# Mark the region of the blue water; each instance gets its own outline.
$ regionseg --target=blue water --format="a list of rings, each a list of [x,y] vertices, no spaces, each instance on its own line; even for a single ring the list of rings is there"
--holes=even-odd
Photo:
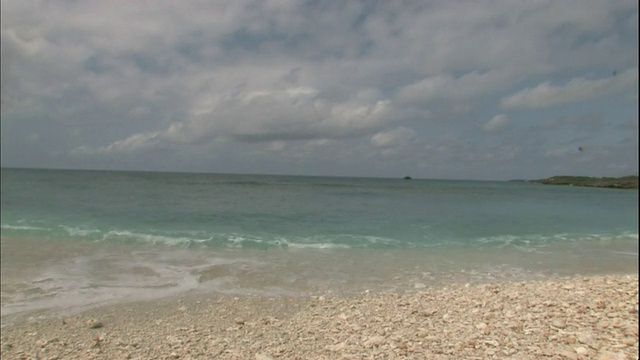
[[[389,285],[389,281],[423,284],[454,276],[488,274],[490,281],[510,273],[516,278],[542,273],[637,272],[638,246],[638,191],[541,185],[527,182],[498,182],[210,174],[1,169],[1,223],[3,279],[16,286],[2,286],[6,303],[34,303],[34,298],[17,294],[19,289],[37,287],[51,299],[83,289],[125,285],[130,288],[184,284],[189,276],[194,282],[189,289],[215,284],[218,289],[255,289],[292,292]],[[20,276],[19,266],[37,262],[43,270]],[[55,282],[56,286],[35,286],[35,281]],[[226,266],[221,277],[215,275],[222,265]],[[111,297],[126,296],[126,292]]]
[[[476,246],[517,246],[536,248],[557,241],[576,241],[601,238],[614,239],[637,238],[638,191],[569,187],[555,187],[523,182],[492,182],[312,177],[82,171],[19,170],[2,169],[2,237],[41,237],[55,242],[67,239],[127,243],[151,243],[161,245],[221,248],[226,247],[333,247],[356,248],[407,248],[457,245]]]

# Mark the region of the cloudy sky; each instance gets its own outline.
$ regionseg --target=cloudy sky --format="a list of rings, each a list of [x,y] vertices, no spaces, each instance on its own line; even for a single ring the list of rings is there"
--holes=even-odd
[[[1,0],[1,159],[3,167],[69,168],[317,175],[486,179],[540,178],[559,174],[607,176],[638,173],[638,5],[636,1],[567,0],[507,1],[307,1],[281,0],[255,1],[147,1]]]

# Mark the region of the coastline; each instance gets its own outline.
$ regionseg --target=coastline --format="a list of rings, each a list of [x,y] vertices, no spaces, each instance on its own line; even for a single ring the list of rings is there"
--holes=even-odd
[[[2,329],[2,359],[38,358],[59,359],[260,359],[277,359],[452,358],[505,358],[520,359],[559,358],[638,359],[638,273],[631,275],[604,275],[546,279],[541,281],[493,284],[454,284],[438,288],[417,289],[403,294],[365,292],[354,296],[337,296],[330,294],[306,297],[221,296],[204,294],[100,307],[75,314],[40,319],[33,313]]]
[[[531,182],[547,185],[564,185],[586,187],[611,188],[620,189],[638,189],[638,175],[634,176],[628,176],[613,178],[615,177],[597,177],[575,176],[555,176],[548,178],[528,181]]]

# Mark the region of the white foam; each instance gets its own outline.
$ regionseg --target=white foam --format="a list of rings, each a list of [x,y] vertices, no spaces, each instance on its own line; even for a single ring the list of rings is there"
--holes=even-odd
[[[601,241],[605,242],[609,241],[638,239],[638,234],[630,233],[625,233],[616,235],[610,234],[578,234],[561,233],[550,235],[532,234],[516,235],[508,234],[477,238],[473,241],[485,244],[496,244],[502,246],[507,246],[544,247],[553,242],[562,243],[576,243],[580,241]]]
[[[64,230],[71,236],[79,236],[83,237],[88,235],[100,233],[102,231],[95,229],[89,229],[77,227],[73,227],[61,225],[60,227]]]
[[[2,229],[19,230],[30,230],[43,231],[47,231],[51,229],[46,228],[21,225],[13,225],[3,224],[0,226]]]
[[[371,244],[396,244],[400,242],[396,239],[377,236],[366,235],[360,237],[362,238]]]
[[[46,267],[33,277],[23,279],[22,283],[28,291],[8,294],[2,293],[12,300],[3,304],[3,316],[26,311],[45,309],[61,309],[65,311],[75,311],[98,305],[126,301],[152,299],[180,293],[198,288],[199,282],[193,271],[200,266],[204,266],[202,262],[192,263],[194,254],[190,252],[171,251],[170,253],[159,251],[136,251],[129,253],[102,252],[89,256],[80,256],[54,263]],[[215,263],[215,259],[205,259],[205,263]]]
[[[293,249],[323,249],[352,248],[346,244],[340,244],[318,241],[324,239],[324,237],[320,238],[316,237],[297,238],[291,239],[293,238],[278,237],[272,240],[266,240],[256,237],[252,237],[235,234],[227,236],[228,246],[231,247],[238,248],[242,247],[244,242],[257,243],[265,243],[277,247]]]
[[[351,247],[345,244],[323,243],[298,243],[286,242],[287,247],[293,249],[317,249],[321,250],[328,249],[347,249]]]
[[[237,244],[240,244],[244,242],[249,241],[258,243],[262,243],[263,239],[255,237],[250,237],[237,234],[234,233],[229,235],[228,234],[227,241]]]
[[[129,231],[122,231],[112,230],[103,235],[102,240],[104,241],[121,238],[129,239],[155,245],[161,244],[174,246],[185,245],[189,245],[195,242],[200,243],[210,241],[212,238],[203,239],[184,237],[173,237],[167,236],[133,232]]]
[[[639,255],[638,251],[610,251],[611,253],[621,255],[633,257],[636,257],[636,259]]]

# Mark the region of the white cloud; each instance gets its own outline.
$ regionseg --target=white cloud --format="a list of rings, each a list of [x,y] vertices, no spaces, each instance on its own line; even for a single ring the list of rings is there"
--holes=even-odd
[[[638,68],[636,67],[619,74],[596,80],[591,80],[583,78],[575,78],[564,85],[554,85],[547,81],[533,88],[526,88],[513,95],[506,97],[501,100],[501,107],[505,109],[532,108],[545,108],[560,104],[568,103],[587,100],[597,97],[630,90],[638,87]]]
[[[27,2],[2,0],[2,138],[3,160],[41,159],[39,164],[49,165],[41,155],[55,148],[62,165],[66,154],[84,154],[86,168],[106,153],[113,155],[113,167],[126,160],[132,168],[139,159],[151,159],[158,150],[184,160],[189,153],[198,171],[214,148],[219,159],[233,152],[233,164],[253,161],[256,152],[264,151],[264,163],[287,164],[287,152],[294,151],[302,163],[311,164],[321,158],[319,149],[338,149],[363,156],[393,153],[391,144],[405,136],[430,142],[448,134],[475,137],[476,121],[504,112],[481,126],[486,131],[498,130],[509,122],[506,111],[525,108],[543,109],[558,104],[571,104],[625,91],[637,103],[637,3],[629,0],[612,2],[589,0],[515,2],[507,0],[488,3],[466,2],[351,2],[333,3],[272,0],[261,1],[177,2],[165,0],[121,6],[95,0],[76,2]],[[24,138],[37,131],[39,153],[27,154]],[[463,151],[480,154],[488,144],[478,143],[445,160],[453,163],[463,157]],[[618,69],[618,76],[598,79],[593,76]],[[402,155],[415,160],[420,154],[404,149]],[[78,135],[67,135],[68,128],[79,129]],[[323,159],[337,158],[327,151]]]
[[[374,146],[379,147],[386,148],[400,146],[404,145],[409,142],[412,142],[416,137],[416,133],[412,130],[405,127],[399,127],[389,131],[381,132],[376,134],[371,137],[371,142]]]
[[[125,153],[134,152],[146,148],[153,145],[157,143],[160,132],[152,132],[150,133],[144,133],[132,135],[125,139],[116,141],[111,144],[107,146],[98,148],[97,150],[99,153],[103,153],[107,154],[112,153]]]
[[[443,74],[425,78],[402,88],[397,95],[397,100],[402,103],[417,104],[423,104],[431,102],[447,100],[464,100],[480,96],[496,90],[506,85],[510,76],[507,72],[494,71],[482,73],[471,72],[456,78],[450,75]]]
[[[360,102],[356,99],[350,102],[331,103],[318,97],[319,92],[313,89],[297,87],[278,91],[266,90],[236,93],[235,95],[224,95],[211,102],[211,108],[204,110],[201,105],[190,118],[183,121],[174,122],[161,131],[138,133],[101,148],[103,152],[134,151],[148,148],[152,145],[160,143],[175,144],[195,144],[210,141],[216,138],[229,138],[247,142],[272,142],[271,150],[283,149],[283,141],[298,140],[324,140],[332,138],[349,138],[371,132],[384,125],[389,106],[387,101]]]
[[[495,116],[483,125],[482,127],[485,132],[495,132],[503,129],[508,125],[509,121],[509,119],[507,115],[503,114],[500,114]]]

